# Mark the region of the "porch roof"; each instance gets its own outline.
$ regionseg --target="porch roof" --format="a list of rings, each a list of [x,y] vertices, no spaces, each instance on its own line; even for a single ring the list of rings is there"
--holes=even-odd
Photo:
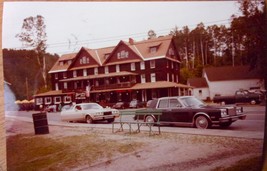
[[[54,91],[49,91],[47,92],[34,95],[34,97],[39,97],[50,96],[65,95],[73,94],[75,92],[69,92],[63,93],[62,90],[52,90]]]

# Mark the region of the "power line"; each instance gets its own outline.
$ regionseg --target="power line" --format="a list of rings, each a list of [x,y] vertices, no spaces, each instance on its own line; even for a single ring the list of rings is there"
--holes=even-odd
[[[80,45],[89,44],[93,44],[104,43],[114,41],[121,41],[119,40],[124,39],[132,38],[134,39],[147,37],[147,32],[140,32],[142,33],[137,33],[121,35],[108,37],[93,39],[89,39],[77,41],[75,42],[75,46]],[[73,46],[70,42],[66,41],[66,42],[53,43],[47,44],[47,48],[53,49],[51,48],[57,48],[69,46]],[[225,20],[220,20],[208,22],[204,23],[202,22],[198,23],[203,23],[205,27],[216,24],[216,23],[220,25],[229,24],[231,19],[223,19]],[[173,28],[169,28],[157,30],[154,32],[157,34],[169,34],[174,27]],[[31,47],[16,47],[14,48],[10,48],[13,49],[28,49]],[[187,25],[187,27],[191,28],[195,28],[198,24],[192,24],[194,25]],[[74,50],[70,50],[70,52],[72,51]],[[182,29],[184,27],[183,25]],[[222,22],[224,23],[219,23]],[[59,53],[58,51],[57,53]]]

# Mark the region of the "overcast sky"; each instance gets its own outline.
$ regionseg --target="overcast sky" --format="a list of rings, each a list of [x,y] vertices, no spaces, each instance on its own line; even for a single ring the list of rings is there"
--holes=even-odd
[[[215,24],[220,25],[225,25],[229,24],[232,14],[239,15],[239,5],[236,1],[194,2],[190,2],[185,2],[4,2],[3,21],[3,37],[2,41],[3,48],[14,48],[18,49],[22,48],[22,43],[15,37],[21,30],[23,19],[31,16],[42,15],[45,19],[47,38],[47,52],[52,53],[56,53],[60,55],[73,52],[77,52],[82,46],[90,48],[98,48],[117,45],[121,39],[127,41],[129,37],[137,40],[142,40],[147,38],[147,32],[152,29],[156,32],[157,36],[166,35],[176,26],[180,29],[187,25],[191,29],[195,28],[198,23],[203,22],[206,26]]]

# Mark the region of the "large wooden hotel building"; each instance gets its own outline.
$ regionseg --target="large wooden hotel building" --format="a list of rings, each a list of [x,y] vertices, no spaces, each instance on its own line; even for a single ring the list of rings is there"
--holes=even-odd
[[[130,38],[128,42],[124,41],[120,41],[116,46],[96,49],[91,49],[82,47],[78,53],[66,54],[61,56],[49,72],[51,76],[53,90],[45,93],[35,95],[35,102],[37,106],[56,105],[62,105],[72,103],[79,103],[92,101],[107,105],[113,104],[120,101],[127,102],[136,99],[145,102],[152,99],[166,96],[189,95],[189,87],[179,83],[180,71],[180,58],[172,36],[165,36],[136,42]]]

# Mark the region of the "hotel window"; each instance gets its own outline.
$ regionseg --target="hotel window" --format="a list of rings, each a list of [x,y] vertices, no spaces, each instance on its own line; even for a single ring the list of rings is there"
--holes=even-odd
[[[67,83],[68,82],[64,82],[63,87],[65,89],[67,89],[68,88]]]
[[[131,71],[135,71],[136,70],[135,65],[135,63],[131,63]]]
[[[65,72],[63,72],[63,78],[67,78],[67,73]]]
[[[61,97],[60,96],[56,96],[55,98],[54,96],[54,103],[56,104],[60,104],[61,102]]]
[[[140,69],[143,70],[145,69],[145,63],[146,62],[142,61],[140,63]]]
[[[75,69],[73,72],[73,77],[77,77],[77,71]]]
[[[109,73],[109,69],[108,66],[105,66],[105,74],[108,74]]]
[[[120,65],[116,65],[116,72],[120,72]]]
[[[51,104],[52,102],[52,98],[50,97],[45,97],[45,104]]]
[[[83,56],[80,60],[80,64],[89,64],[90,62],[90,61],[89,57]]]
[[[146,78],[145,74],[141,74],[141,83],[146,83]]]
[[[151,82],[156,82],[156,74],[155,73],[151,73]]]
[[[42,105],[43,103],[43,98],[36,98],[36,105]]]
[[[98,68],[94,68],[94,74],[97,75],[98,75]]]
[[[83,76],[87,76],[87,69],[83,69]]]
[[[58,83],[55,83],[55,90],[59,90],[59,88]]]
[[[155,60],[151,60],[150,63],[150,68],[155,68]]]
[[[69,96],[64,96],[64,103],[71,103],[71,97]]]

